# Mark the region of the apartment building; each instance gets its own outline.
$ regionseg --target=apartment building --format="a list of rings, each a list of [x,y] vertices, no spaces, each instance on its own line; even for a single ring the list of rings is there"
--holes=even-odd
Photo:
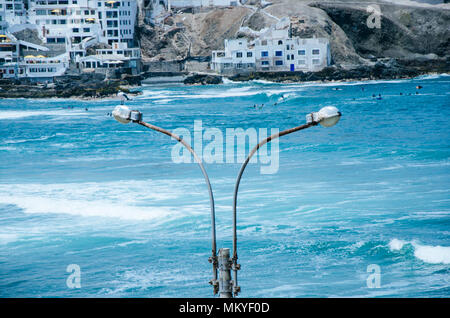
[[[45,56],[50,51],[47,47],[17,39],[13,36],[9,34],[7,35],[0,35],[0,78],[17,79],[27,78],[31,80],[42,81],[51,81],[54,77],[63,75],[67,68],[69,63],[69,55],[65,53],[58,56],[50,57]]]
[[[163,0],[166,5],[166,7],[169,11],[171,8],[194,7],[201,7],[222,6],[235,6],[239,5],[239,1],[237,0]]]
[[[219,73],[238,73],[254,71],[318,71],[331,64],[331,53],[328,39],[324,38],[311,38],[305,39],[287,36],[287,32],[281,29],[281,32],[273,32],[268,36],[262,36],[250,44],[246,39],[225,40],[225,49],[220,51],[212,51],[212,59],[211,68]]]
[[[100,42],[110,44],[117,42],[127,42],[131,47],[134,43],[134,27],[136,20],[136,15],[137,9],[136,0],[121,1],[99,0],[30,0],[30,6],[28,14],[29,18],[29,23],[37,25],[41,31],[41,34],[47,44],[54,45],[54,44],[65,45],[72,55],[79,55],[84,52],[89,43],[93,43]]]
[[[134,75],[140,72],[140,63],[139,63],[141,56],[139,48],[129,48],[127,43],[113,43],[112,47],[107,49],[97,49],[96,54],[82,57],[76,56],[77,67],[85,72],[90,72],[105,73],[109,69],[114,69],[121,68],[123,71]]]
[[[240,39],[231,39],[225,40],[225,50],[217,51],[212,51],[212,59],[211,68],[219,73],[228,73],[252,71],[256,70],[256,63],[255,46],[250,46],[247,39],[244,38]]]
[[[53,78],[64,75],[69,63],[69,58],[67,53],[54,57],[47,57],[40,55],[35,56],[33,55],[28,55],[24,57],[24,59],[19,62],[11,62],[0,64],[0,78],[19,79],[27,78],[28,80],[42,82],[49,82],[53,81]]]
[[[21,24],[26,22],[26,10],[24,0],[0,0],[0,33],[2,33],[11,25],[17,24]]]

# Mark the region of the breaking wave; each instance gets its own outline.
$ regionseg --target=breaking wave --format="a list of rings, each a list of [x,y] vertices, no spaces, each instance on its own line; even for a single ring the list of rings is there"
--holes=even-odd
[[[450,264],[450,247],[422,245],[414,241],[405,241],[394,238],[394,239],[390,241],[388,245],[390,250],[394,252],[402,250],[404,247],[411,246],[414,250],[414,256],[419,259],[426,263],[435,264]]]

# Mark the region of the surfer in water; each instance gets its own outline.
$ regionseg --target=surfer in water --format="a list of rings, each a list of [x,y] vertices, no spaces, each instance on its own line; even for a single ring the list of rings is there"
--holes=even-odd
[[[125,101],[127,101],[131,100],[124,92],[120,91],[117,94],[117,95],[120,99],[121,101],[121,105],[123,105]]]

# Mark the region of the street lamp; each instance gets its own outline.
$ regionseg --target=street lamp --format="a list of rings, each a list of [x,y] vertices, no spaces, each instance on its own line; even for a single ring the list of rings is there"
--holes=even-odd
[[[237,296],[240,291],[240,287],[238,285],[237,272],[240,268],[240,264],[237,263],[238,256],[237,255],[237,197],[241,178],[245,169],[253,155],[265,144],[273,140],[282,136],[320,124],[325,127],[332,127],[340,121],[341,114],[337,108],[332,106],[322,108],[319,112],[314,112],[307,115],[306,118],[307,123],[297,127],[285,130],[279,133],[273,135],[263,140],[253,148],[243,164],[239,172],[235,186],[233,204],[233,254],[232,258],[229,262],[234,273],[234,279],[229,288],[229,293],[230,297]],[[228,276],[230,276],[230,268],[228,268]],[[231,286],[232,285],[233,289],[231,292]]]
[[[209,178],[203,165],[202,161],[188,143],[178,136],[160,127],[142,121],[142,113],[136,110],[131,110],[126,106],[121,105],[115,108],[112,113],[115,119],[121,123],[126,124],[132,122],[162,133],[175,139],[186,147],[193,156],[198,164],[204,176],[207,186],[210,200],[211,216],[211,223],[212,229],[211,233],[212,237],[212,255],[209,259],[209,261],[213,266],[213,279],[209,282],[213,287],[215,295],[219,290],[219,282],[217,278],[217,274],[218,262],[216,252],[216,243],[215,220],[215,214],[214,199],[212,189]]]

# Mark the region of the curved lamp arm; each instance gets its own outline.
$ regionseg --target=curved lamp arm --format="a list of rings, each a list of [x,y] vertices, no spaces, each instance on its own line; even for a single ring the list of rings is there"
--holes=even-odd
[[[218,266],[216,240],[215,211],[214,198],[212,189],[209,178],[201,160],[189,144],[184,141],[181,137],[169,131],[157,126],[142,121],[142,113],[132,110],[134,111],[129,110],[126,106],[118,106],[113,112],[115,119],[122,123],[126,123],[133,122],[153,130],[167,135],[176,140],[186,147],[193,156],[198,164],[204,176],[208,190],[210,200],[211,218],[212,253],[212,255],[209,259],[209,261],[213,266],[213,278],[210,282],[214,289],[214,294],[217,294],[218,290],[217,268]]]
[[[233,253],[232,260],[233,264],[234,280],[233,284],[234,294],[236,295],[240,292],[240,288],[238,285],[237,272],[240,268],[240,265],[236,263],[238,258],[237,253],[237,198],[240,182],[245,169],[253,155],[264,145],[269,142],[282,136],[301,130],[314,126],[318,124],[317,122],[313,122],[293,128],[292,128],[270,136],[262,141],[254,147],[246,159],[241,168],[239,172],[235,186],[234,192],[233,205]]]
[[[273,135],[263,140],[255,146],[249,154],[242,166],[239,172],[235,186],[233,202],[233,245],[232,268],[234,273],[233,290],[235,297],[240,292],[240,288],[238,285],[237,272],[240,268],[240,266],[237,262],[238,257],[237,254],[237,199],[240,181],[247,165],[252,157],[262,146],[271,141],[285,135],[318,125],[319,123],[325,127],[330,127],[335,125],[339,121],[341,114],[337,108],[328,106],[323,108],[318,112],[307,115],[307,124],[292,128]]]

